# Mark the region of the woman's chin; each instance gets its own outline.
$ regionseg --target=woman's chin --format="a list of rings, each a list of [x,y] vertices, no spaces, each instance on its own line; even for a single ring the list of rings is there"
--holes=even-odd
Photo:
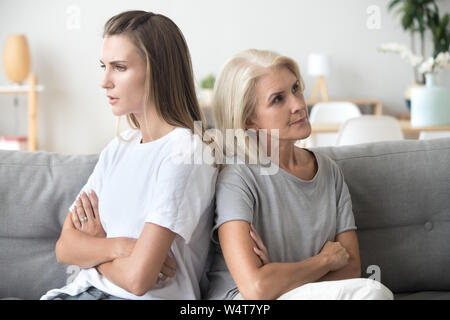
[[[118,117],[122,116],[126,114],[127,113],[122,110],[123,109],[116,107],[118,106],[110,106],[112,107],[111,110],[113,115]]]

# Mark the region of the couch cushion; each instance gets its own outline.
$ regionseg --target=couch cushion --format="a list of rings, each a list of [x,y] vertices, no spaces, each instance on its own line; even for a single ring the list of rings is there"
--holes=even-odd
[[[25,299],[37,299],[50,289],[64,286],[71,275],[67,272],[67,266],[57,263],[54,252],[56,241],[59,235],[68,210],[81,188],[86,182],[98,159],[98,155],[64,155],[46,152],[0,151],[0,297],[15,297]]]
[[[403,293],[397,294],[394,296],[394,300],[450,300],[450,292],[446,291],[422,291],[424,292],[408,293]]]
[[[450,291],[450,210],[450,138],[431,140],[414,140],[383,142],[339,147],[316,148],[317,151],[327,153],[341,167],[351,194],[359,242],[362,268],[362,275],[366,277],[373,276],[374,269],[366,269],[372,265],[379,266],[381,282],[395,292],[442,291]]]

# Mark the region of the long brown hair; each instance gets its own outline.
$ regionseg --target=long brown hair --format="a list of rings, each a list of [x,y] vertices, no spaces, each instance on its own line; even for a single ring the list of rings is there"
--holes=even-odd
[[[175,23],[164,15],[143,11],[126,11],[114,16],[107,21],[104,27],[103,37],[118,35],[125,35],[129,37],[146,63],[145,95],[144,101],[147,106],[152,98],[157,114],[169,124],[178,127],[189,128],[194,133],[194,121],[201,121],[204,126],[203,118],[196,95],[190,53],[184,37]],[[127,114],[127,120],[131,127],[139,130],[140,126],[134,114]],[[146,120],[146,109],[143,114]]]

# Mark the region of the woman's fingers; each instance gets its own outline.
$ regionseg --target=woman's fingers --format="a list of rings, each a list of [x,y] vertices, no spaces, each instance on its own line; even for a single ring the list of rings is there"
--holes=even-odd
[[[175,271],[176,267],[176,260],[170,256],[168,255],[164,263],[166,265],[170,268],[174,269]]]
[[[263,251],[256,247],[253,247],[254,252],[255,252],[260,259],[263,265],[265,265],[269,263],[270,262],[268,256],[267,252]]]
[[[81,201],[79,197],[76,201],[76,204],[74,210],[75,210],[78,217],[79,221],[81,225],[80,229],[82,227],[83,223],[85,223],[87,219],[86,214]]]
[[[90,200],[85,192],[83,191],[80,196],[81,202],[87,218],[89,220],[93,220],[94,218],[94,214]]]
[[[167,277],[167,276],[163,274],[165,273],[161,272],[160,272],[158,276],[158,283],[159,281],[163,281],[168,278]]]
[[[89,197],[94,213],[94,218],[97,219],[99,218],[98,205],[98,198],[94,190],[90,190],[89,193]]]
[[[259,249],[260,248],[254,247],[253,248],[254,252],[258,255],[261,260],[263,260],[264,256],[264,252]]]
[[[76,212],[76,205],[73,210],[74,211],[69,211],[71,216],[72,222],[76,229],[81,229],[81,224],[79,220],[78,216]]]
[[[164,280],[168,277],[174,277],[176,273],[176,263],[175,259],[171,257],[170,258],[169,254],[164,262],[160,272],[160,275],[158,276],[159,280]]]
[[[256,243],[259,248],[261,249],[265,248],[265,247],[261,239],[256,231],[256,230],[252,224],[251,225],[250,224],[251,228],[250,234],[252,238]]]
[[[167,277],[174,277],[175,275],[175,269],[174,269],[170,267],[165,264],[163,264],[161,271],[162,274]]]
[[[269,257],[267,249],[264,244],[262,240],[256,231],[255,227],[251,223],[250,225],[250,229],[251,227],[250,234],[251,238],[253,239],[257,247],[253,248],[255,252],[264,264],[270,263],[269,262]]]

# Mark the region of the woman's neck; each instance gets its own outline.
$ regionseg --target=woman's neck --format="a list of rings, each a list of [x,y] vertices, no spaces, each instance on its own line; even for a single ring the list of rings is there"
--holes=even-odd
[[[294,171],[295,168],[298,164],[297,154],[295,151],[295,147],[294,143],[290,142],[284,142],[280,141],[279,144],[279,167],[289,172],[290,171]]]
[[[169,124],[158,116],[152,107],[147,113],[146,119],[145,120],[143,114],[135,115],[139,123],[142,137],[141,143],[145,143],[153,141],[158,139],[164,136],[173,130],[175,127]]]

